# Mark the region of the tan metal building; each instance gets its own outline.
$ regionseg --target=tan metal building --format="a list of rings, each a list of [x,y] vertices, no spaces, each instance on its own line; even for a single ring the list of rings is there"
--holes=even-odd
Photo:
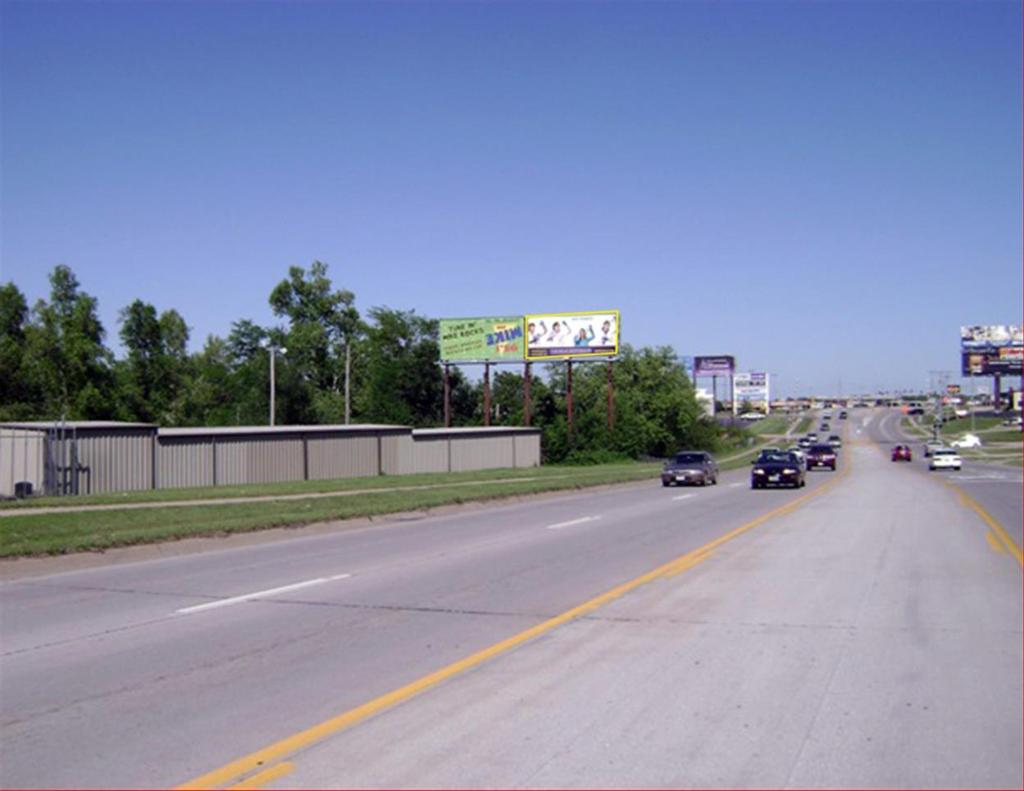
[[[18,483],[29,483],[34,493],[61,494],[91,494],[132,490],[213,486],[538,466],[540,462],[540,429],[505,427],[413,430],[407,427],[379,425],[266,426],[157,429],[155,425],[96,421],[78,421],[58,425],[41,422],[0,424],[0,496],[14,496]]]
[[[23,437],[21,444],[29,443],[41,459],[42,464],[14,470],[16,479],[18,472],[24,471],[29,477],[20,480],[32,481],[34,492],[50,494],[87,494],[150,489],[154,487],[154,452],[157,427],[151,424],[104,421],[70,421],[62,423],[42,422],[8,423],[0,425],[0,460],[10,452],[8,445],[13,446],[13,456],[17,458],[19,440],[14,437],[20,433]],[[0,494],[7,494],[4,481],[9,477],[0,470]]]
[[[410,442],[411,429],[404,427],[373,425],[314,425],[305,426],[191,428],[162,428],[157,435],[157,473],[156,488],[226,485],[371,476],[383,474],[401,474],[403,441]]]
[[[498,468],[517,468],[539,466],[541,461],[540,444],[540,429],[523,427],[469,427],[444,429],[420,429],[412,432],[412,448],[410,472],[452,472]]]

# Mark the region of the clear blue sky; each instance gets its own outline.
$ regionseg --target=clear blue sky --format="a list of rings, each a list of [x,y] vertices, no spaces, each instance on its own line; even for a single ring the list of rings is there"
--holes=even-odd
[[[932,370],[958,371],[958,326],[1022,321],[1021,3],[1014,2],[846,2],[472,3],[10,2],[2,1],[2,281],[13,280],[32,300],[46,294],[46,274],[57,263],[67,263],[99,302],[111,345],[117,346],[117,311],[136,297],[184,314],[198,349],[208,333],[226,334],[236,318],[273,322],[266,297],[289,265],[328,261],[336,283],[356,292],[358,308],[386,305],[436,317],[620,308],[624,340],[636,345],[671,344],[681,354],[735,353],[742,369],[776,372],[783,390],[843,390],[921,387]]]

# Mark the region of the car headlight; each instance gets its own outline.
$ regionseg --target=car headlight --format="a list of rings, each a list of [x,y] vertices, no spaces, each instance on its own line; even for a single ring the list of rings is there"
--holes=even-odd
[[[784,474],[794,474],[798,471],[796,469],[786,468],[782,470]]]
[[[761,469],[754,469],[752,474],[759,475],[763,475],[765,474],[765,470]]]

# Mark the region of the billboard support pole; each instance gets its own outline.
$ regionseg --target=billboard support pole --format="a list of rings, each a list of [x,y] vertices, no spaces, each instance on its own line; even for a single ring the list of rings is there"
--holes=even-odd
[[[451,424],[450,395],[450,387],[449,364],[445,363],[443,369],[443,401],[444,423],[445,428],[450,428]]]
[[[484,390],[484,426],[488,428],[491,424],[491,401],[490,378],[490,363],[485,361],[484,366],[483,388]]]
[[[572,378],[573,364],[571,358],[567,362],[566,396],[567,410],[567,421],[568,435],[571,440],[573,430],[573,401]]]
[[[999,374],[995,374],[993,377],[993,408],[995,412],[999,412],[1001,408],[1001,378]]]
[[[531,426],[531,362],[524,362],[524,388],[523,392],[524,404],[524,425],[528,427]]]
[[[615,417],[614,396],[614,375],[613,370],[614,362],[609,359],[607,370],[607,414],[608,428],[609,432],[614,430]]]

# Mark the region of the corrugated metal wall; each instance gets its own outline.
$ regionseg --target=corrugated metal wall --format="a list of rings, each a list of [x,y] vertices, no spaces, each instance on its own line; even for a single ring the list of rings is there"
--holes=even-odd
[[[379,474],[378,459],[378,437],[372,434],[366,435],[324,435],[310,435],[307,440],[308,456],[308,477],[312,480],[372,476]]]
[[[415,473],[430,473],[447,472],[449,467],[449,441],[448,436],[418,436],[414,433],[412,442],[410,472]]]
[[[99,431],[77,431],[77,453],[79,468],[79,494],[90,494],[151,489],[153,485],[153,432],[149,430],[119,430]]]
[[[451,472],[498,468],[510,468],[514,466],[513,450],[514,436],[497,434],[499,435],[480,435],[456,436],[451,439]]]
[[[14,496],[16,483],[26,481],[32,484],[33,492],[41,492],[44,484],[45,432],[20,429],[12,429],[0,428],[0,496],[9,497]]]
[[[531,467],[540,466],[541,462],[541,457],[540,434],[517,434],[513,436],[515,463],[515,467]]]
[[[216,458],[217,468],[217,485],[224,485],[291,481],[304,480],[303,439],[295,435],[275,436],[244,436],[218,437]]]
[[[212,436],[178,437],[158,436],[157,461],[157,489],[210,486],[215,485],[214,472],[214,442]]]
[[[120,491],[310,480],[535,466],[540,463],[540,432],[535,430],[481,429],[422,430],[379,428],[326,430],[262,431],[168,429],[156,434],[154,428],[78,428],[74,440],[52,444],[55,465],[72,466],[72,445],[77,449],[79,495]],[[12,496],[15,482],[29,480],[39,492],[46,482],[47,438],[44,430],[5,428],[0,429],[0,495]]]

